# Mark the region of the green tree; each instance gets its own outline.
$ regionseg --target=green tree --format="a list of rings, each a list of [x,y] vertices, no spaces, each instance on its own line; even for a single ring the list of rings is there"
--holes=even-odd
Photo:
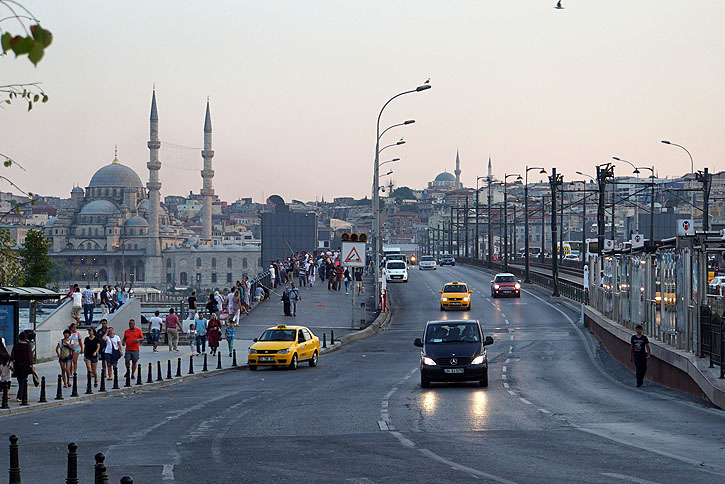
[[[22,285],[24,281],[24,275],[22,263],[22,258],[16,249],[16,241],[11,235],[9,230],[2,228],[0,231],[0,286]]]
[[[22,266],[24,271],[25,277],[24,285],[28,287],[45,287],[50,281],[50,275],[53,268],[53,263],[51,258],[48,254],[50,247],[50,240],[44,236],[42,230],[30,230],[27,234],[23,246],[19,249],[19,254],[22,259]]]
[[[402,186],[404,187],[399,187],[395,189],[392,193],[393,197],[399,200],[407,200],[416,198],[412,189],[406,186]]]

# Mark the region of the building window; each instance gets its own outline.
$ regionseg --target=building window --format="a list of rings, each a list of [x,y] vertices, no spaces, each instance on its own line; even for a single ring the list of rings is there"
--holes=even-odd
[[[169,268],[171,267],[171,259],[169,259],[171,258],[167,259],[166,263],[166,267]]]
[[[227,267],[230,268],[232,267],[232,259],[230,256],[227,260]]]
[[[211,281],[212,283],[216,283],[217,281],[217,273],[213,272],[211,274]]]
[[[216,268],[216,258],[212,258],[211,261],[211,266],[212,268]]]
[[[197,258],[196,261],[196,265],[197,267],[201,267],[201,258]]]
[[[247,268],[248,266],[248,262],[247,258],[243,258],[242,263],[243,268]]]
[[[233,282],[232,279],[232,273],[227,273],[227,275],[226,282],[231,284]]]
[[[179,276],[180,278],[179,283],[180,281],[180,285],[184,286],[187,285],[187,273],[185,272],[181,272]]]

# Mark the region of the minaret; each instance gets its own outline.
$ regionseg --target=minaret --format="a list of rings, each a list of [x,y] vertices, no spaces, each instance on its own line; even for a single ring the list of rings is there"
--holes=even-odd
[[[209,103],[207,99],[205,123],[204,124],[204,147],[201,153],[204,161],[204,166],[201,174],[203,181],[203,186],[200,193],[203,198],[202,213],[202,229],[201,242],[211,246],[212,244],[212,201],[214,193],[212,186],[212,181],[214,174],[212,167],[212,160],[214,153],[212,146],[212,128]]]
[[[146,250],[147,259],[146,264],[146,281],[153,283],[160,284],[165,280],[162,276],[161,246],[160,242],[159,231],[160,193],[161,184],[159,180],[159,172],[161,164],[157,155],[161,145],[158,135],[158,117],[155,93],[154,88],[152,96],[150,119],[150,138],[147,144],[150,151],[150,158],[147,164],[149,171],[149,180],[147,184],[149,200],[148,220],[149,224],[149,235]]]
[[[489,154],[488,167],[488,171],[487,178],[490,182],[492,175],[492,166],[491,157]]]
[[[458,151],[457,149],[456,158],[456,168],[454,172],[455,174],[456,179],[455,186],[456,189],[461,189],[462,187],[460,180],[460,176],[461,172],[460,167],[460,160]]]

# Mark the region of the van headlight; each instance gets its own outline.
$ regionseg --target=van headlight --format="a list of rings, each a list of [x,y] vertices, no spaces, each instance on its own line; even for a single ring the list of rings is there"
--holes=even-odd
[[[435,366],[436,364],[436,362],[432,359],[430,357],[424,356],[422,358],[423,365],[430,366]]]
[[[476,365],[483,364],[484,360],[484,355],[482,354],[480,355],[475,357],[471,362],[471,364]]]

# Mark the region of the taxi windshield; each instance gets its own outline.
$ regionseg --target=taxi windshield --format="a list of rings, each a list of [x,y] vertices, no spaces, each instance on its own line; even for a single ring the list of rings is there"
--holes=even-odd
[[[500,276],[496,276],[495,281],[496,282],[498,283],[503,282],[517,282],[515,276],[511,275],[502,275]]]
[[[450,284],[444,286],[443,291],[445,293],[459,293],[468,292],[467,286],[464,284]]]
[[[481,341],[481,337],[478,325],[474,323],[456,322],[457,323],[433,324],[429,325],[426,332],[425,343],[430,344],[462,342],[471,343],[476,343]]]
[[[259,341],[281,341],[294,342],[295,340],[296,330],[292,329],[270,329],[265,331],[259,339]]]
[[[404,262],[393,261],[388,263],[387,266],[388,269],[405,269],[406,265]]]

